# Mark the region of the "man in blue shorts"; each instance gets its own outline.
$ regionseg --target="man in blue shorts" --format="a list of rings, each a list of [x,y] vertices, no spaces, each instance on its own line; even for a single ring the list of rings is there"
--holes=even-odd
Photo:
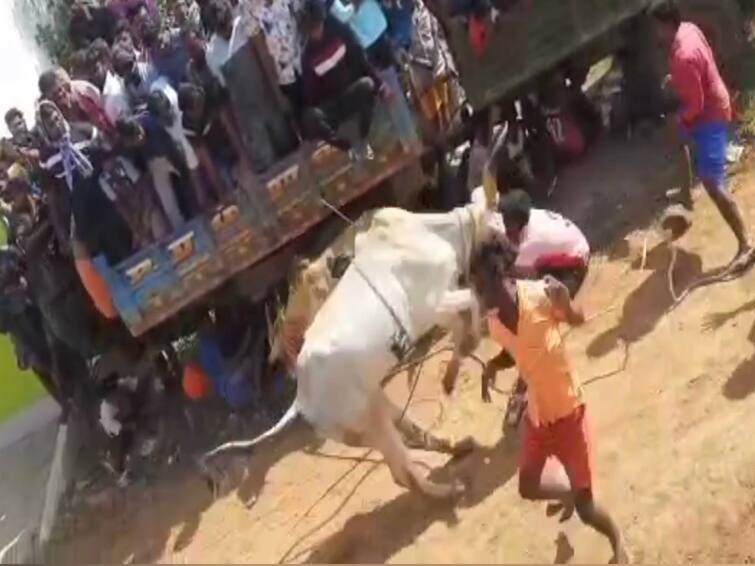
[[[682,21],[681,14],[675,0],[668,0],[654,10],[657,32],[662,42],[668,49],[668,55],[671,86],[679,102],[678,121],[682,134],[692,148],[696,173],[737,239],[738,249],[735,261],[747,257],[750,247],[746,228],[739,208],[726,189],[726,151],[732,112],[730,95],[722,79],[711,48],[702,31],[694,24]],[[691,196],[685,191],[685,204],[691,209]]]

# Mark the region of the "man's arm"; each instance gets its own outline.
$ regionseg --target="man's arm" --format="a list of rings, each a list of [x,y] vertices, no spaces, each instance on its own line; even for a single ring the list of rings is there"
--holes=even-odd
[[[358,42],[352,30],[348,26],[336,21],[332,22],[347,49],[349,60],[360,67],[362,71],[374,81],[377,89],[381,91],[381,93],[385,92],[385,86],[382,79],[375,68],[368,59],[365,51]]]
[[[674,89],[678,96],[681,103],[681,108],[679,114],[681,122],[685,127],[689,127],[702,112],[704,108],[704,92],[701,78],[699,73],[695,67],[690,63],[685,61],[678,61],[672,64],[671,75],[671,79]]]
[[[546,293],[551,301],[555,317],[558,321],[565,322],[572,326],[581,326],[585,321],[585,317],[581,308],[572,301],[567,287],[562,283],[551,276],[546,276],[545,280],[546,286]]]

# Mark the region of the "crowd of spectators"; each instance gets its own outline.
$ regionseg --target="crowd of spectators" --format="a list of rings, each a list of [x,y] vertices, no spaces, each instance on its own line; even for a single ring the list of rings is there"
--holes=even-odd
[[[421,0],[179,0],[168,2],[166,12],[153,0],[74,0],[70,13],[70,52],[63,64],[44,71],[38,78],[39,93],[33,118],[12,107],[4,114],[9,136],[0,141],[0,210],[8,244],[0,249],[0,331],[12,338],[20,366],[34,371],[67,412],[76,399],[97,398],[92,361],[113,350],[133,364],[149,350],[131,337],[101,294],[103,284],[91,262],[100,255],[114,266],[146,245],[164,237],[305,141],[330,144],[356,161],[373,158],[368,138],[377,99],[394,96],[382,78],[389,67],[406,69],[411,58],[421,61],[419,82],[426,84],[451,70],[450,58],[437,21]],[[342,122],[352,119],[359,125],[357,140],[338,133]],[[128,368],[114,375],[129,376],[136,370]]]

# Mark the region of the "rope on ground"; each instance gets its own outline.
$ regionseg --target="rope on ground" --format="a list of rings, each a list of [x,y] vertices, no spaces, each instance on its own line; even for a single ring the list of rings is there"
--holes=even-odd
[[[755,262],[755,249],[751,249],[744,255],[737,259],[721,272],[704,277],[699,278],[687,287],[680,295],[676,295],[674,287],[673,274],[676,264],[678,252],[676,248],[672,244],[671,249],[672,255],[668,270],[668,278],[669,290],[673,301],[667,312],[667,313],[673,310],[681,304],[692,292],[698,289],[715,284],[728,282],[741,277],[750,270]]]
[[[383,461],[373,464],[361,477],[334,511],[327,517],[305,533],[292,544],[283,555],[278,563],[284,563],[293,550],[303,541],[307,539],[316,533],[330,522],[346,505],[361,484]],[[357,457],[353,465],[324,491],[318,498],[297,521],[294,527],[300,524],[311,512],[322,501],[362,463],[368,461],[369,456],[373,451],[372,447]],[[412,386],[397,423],[401,423],[403,420],[415,394],[422,368],[427,357],[423,357],[420,361],[416,371],[417,377],[413,382]]]
[[[623,345],[624,353],[623,359],[621,365],[616,369],[603,374],[600,374],[591,378],[582,383],[583,387],[586,387],[596,382],[613,377],[625,371],[628,365],[629,358],[630,354],[631,344],[622,339],[620,339],[621,344]]]
[[[648,252],[649,236],[650,235],[649,231],[646,231],[645,236],[643,242],[643,246],[640,267],[640,271],[644,270],[645,268],[647,257]]]

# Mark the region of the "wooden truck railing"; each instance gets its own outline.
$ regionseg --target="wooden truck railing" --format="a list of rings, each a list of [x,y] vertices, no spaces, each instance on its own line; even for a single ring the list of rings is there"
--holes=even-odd
[[[416,160],[421,148],[407,101],[401,93],[396,73],[388,70],[383,77],[393,90],[393,97],[377,105],[370,137],[375,159],[356,164],[344,153],[323,144],[304,143],[295,151],[258,177],[258,182],[248,190],[238,189],[218,206],[193,219],[162,240],[140,251],[118,265],[110,266],[103,257],[95,258],[94,264],[110,288],[116,309],[132,334],[139,335],[161,323],[244,270],[274,253],[288,242],[310,230],[333,212],[320,199],[339,207],[357,198]]]
[[[392,99],[378,103],[370,139],[376,158],[357,167],[344,154],[323,145],[304,144],[258,176],[256,186],[237,190],[219,206],[195,218],[163,240],[145,248],[119,265],[111,266],[101,257],[93,262],[111,290],[116,309],[132,333],[139,336],[244,271],[244,278],[259,278],[263,269],[283,269],[275,255],[332,214],[321,198],[336,207],[343,207],[416,163],[424,148],[417,133],[417,123],[394,71],[384,75],[393,92]],[[436,4],[435,13],[445,20],[451,34],[450,41],[466,96],[475,108],[485,107],[517,92],[543,73],[576,56],[595,43],[614,43],[623,41],[624,25],[660,0],[519,0],[495,23],[487,50],[478,57],[471,52],[462,18],[448,19],[439,0],[430,0]],[[239,64],[226,73],[235,110],[269,112],[272,89],[257,75],[259,52],[251,56],[239,55]],[[720,47],[726,43],[727,35],[739,36],[736,0],[682,0],[682,7]],[[639,37],[632,38],[643,52],[640,69],[653,64],[653,39],[644,17]],[[240,128],[252,139],[255,131],[247,122]]]

